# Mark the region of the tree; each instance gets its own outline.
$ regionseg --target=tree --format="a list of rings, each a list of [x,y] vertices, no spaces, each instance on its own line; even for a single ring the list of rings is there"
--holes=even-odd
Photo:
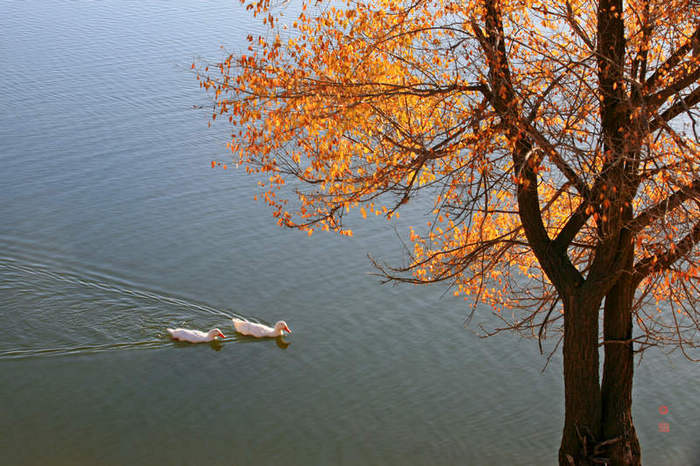
[[[330,230],[350,236],[343,217],[352,209],[391,218],[415,198],[431,199],[433,219],[426,228],[411,229],[407,267],[376,264],[387,279],[419,283],[447,282],[468,301],[513,310],[516,317],[493,331],[516,330],[543,338],[553,333],[562,340],[566,407],[559,464],[641,465],[641,453],[630,413],[634,354],[650,346],[670,345],[692,359],[700,318],[697,312],[700,227],[700,143],[696,127],[700,95],[700,13],[697,2],[670,0],[533,1],[529,0],[363,0],[303,5],[293,25],[283,24],[269,0],[256,0],[247,6],[271,28],[268,36],[249,37],[249,53],[226,56],[221,62],[196,71],[201,85],[214,94],[213,120],[226,114],[233,127],[231,150],[248,171],[266,175],[263,196],[281,225],[307,231]],[[602,382],[599,373],[599,350],[604,352]]]

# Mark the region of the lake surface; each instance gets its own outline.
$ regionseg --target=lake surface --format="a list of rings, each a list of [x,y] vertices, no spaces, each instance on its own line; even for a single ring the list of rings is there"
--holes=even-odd
[[[366,253],[398,263],[401,250],[393,229],[405,233],[408,222],[424,222],[418,208],[398,224],[355,219],[353,239],[321,234],[307,235],[278,228],[264,204],[253,201],[256,181],[237,170],[211,169],[210,160],[227,160],[225,125],[207,128],[208,101],[188,68],[194,58],[217,59],[222,44],[232,51],[243,46],[246,34],[261,30],[235,1],[173,1],[0,0],[0,457],[5,465],[147,464],[326,465],[554,465],[563,423],[563,388],[560,358],[556,355],[547,370],[535,342],[508,335],[482,339],[463,325],[469,305],[439,287],[382,286],[374,275]],[[697,365],[651,350],[636,371],[634,415],[646,465],[700,465],[700,398]],[[234,336],[229,318],[234,314],[269,323],[284,318],[294,333],[283,340],[255,341]],[[228,336],[220,345],[189,345],[170,342],[164,329],[171,326],[218,327]],[[669,422],[670,433],[659,432],[658,422]],[[486,308],[474,321],[489,319]]]

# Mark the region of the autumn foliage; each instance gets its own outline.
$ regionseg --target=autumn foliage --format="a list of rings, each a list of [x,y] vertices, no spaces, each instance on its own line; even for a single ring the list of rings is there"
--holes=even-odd
[[[214,97],[213,119],[226,117],[233,127],[230,146],[235,162],[264,177],[262,196],[281,225],[309,231],[328,230],[351,235],[343,219],[350,210],[391,218],[414,199],[430,199],[430,222],[406,232],[411,244],[409,267],[397,268],[376,264],[388,278],[416,283],[448,282],[467,301],[515,311],[503,326],[545,337],[548,328],[563,329],[566,384],[580,377],[598,379],[598,317],[604,302],[611,317],[608,335],[615,335],[614,315],[623,333],[601,343],[637,351],[653,345],[679,345],[689,358],[700,325],[697,311],[700,249],[700,147],[697,123],[700,94],[700,10],[697,2],[671,0],[603,1],[518,1],[450,0],[312,2],[278,8],[262,0],[247,5],[269,28],[269,34],[248,37],[249,49],[197,70],[200,82]],[[588,435],[604,448],[606,428],[590,427],[606,417],[604,381],[602,412],[575,425],[588,425],[591,432],[568,432],[576,448],[562,447],[561,461],[594,461],[599,453],[582,439]],[[583,373],[566,367],[574,347],[567,347],[567,334],[595,359]],[[567,390],[567,415],[578,408]],[[638,336],[629,335],[633,319]]]

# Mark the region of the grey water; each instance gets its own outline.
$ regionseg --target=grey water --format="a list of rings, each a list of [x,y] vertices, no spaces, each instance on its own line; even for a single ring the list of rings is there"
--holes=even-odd
[[[268,209],[254,200],[256,181],[237,169],[211,169],[210,160],[231,160],[225,146],[230,129],[223,125],[207,126],[210,103],[188,68],[194,59],[216,60],[227,50],[242,49],[246,35],[263,31],[237,1],[77,0],[0,0],[0,457],[5,465],[147,464],[326,465],[555,465],[563,418],[562,361],[556,355],[546,370],[536,342],[508,334],[484,339],[463,325],[470,306],[439,287],[381,286],[366,254],[399,263],[402,249],[395,235],[412,222],[425,222],[418,208],[399,224],[355,218],[353,239],[318,233],[311,237],[277,227]],[[636,369],[634,415],[646,465],[698,465],[700,417],[697,364],[652,349]],[[258,341],[235,336],[229,317],[236,315],[268,323],[284,318],[294,332],[282,340]],[[228,338],[217,344],[190,345],[169,341],[166,327],[220,328]],[[489,309],[480,309],[474,322],[489,318]],[[659,432],[661,421],[669,424],[670,432]]]

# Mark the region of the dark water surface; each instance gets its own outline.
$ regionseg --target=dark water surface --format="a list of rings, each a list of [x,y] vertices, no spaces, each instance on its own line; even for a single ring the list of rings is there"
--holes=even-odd
[[[247,33],[259,30],[235,1],[174,1],[0,0],[0,459],[1,464],[102,465],[147,464],[429,465],[438,464],[515,465],[554,465],[563,421],[563,391],[559,357],[544,371],[536,343],[505,335],[483,341],[462,326],[468,307],[439,288],[388,287],[379,285],[365,254],[396,258],[400,249],[391,226],[383,222],[357,222],[353,240],[318,234],[311,237],[277,228],[268,210],[252,200],[256,181],[235,170],[210,169],[209,161],[227,158],[225,126],[207,127],[208,102],[188,68],[194,57],[218,58],[221,44],[236,50]],[[651,352],[637,369],[634,414],[647,465],[687,465],[697,461],[700,424],[698,368],[680,357]],[[233,314],[268,322],[284,318],[295,332],[284,341],[235,338],[229,318]],[[219,345],[173,344],[164,334],[166,326],[220,327],[228,338]],[[658,422],[669,422],[669,433],[659,433]],[[659,415],[660,405],[669,406],[669,414]]]

